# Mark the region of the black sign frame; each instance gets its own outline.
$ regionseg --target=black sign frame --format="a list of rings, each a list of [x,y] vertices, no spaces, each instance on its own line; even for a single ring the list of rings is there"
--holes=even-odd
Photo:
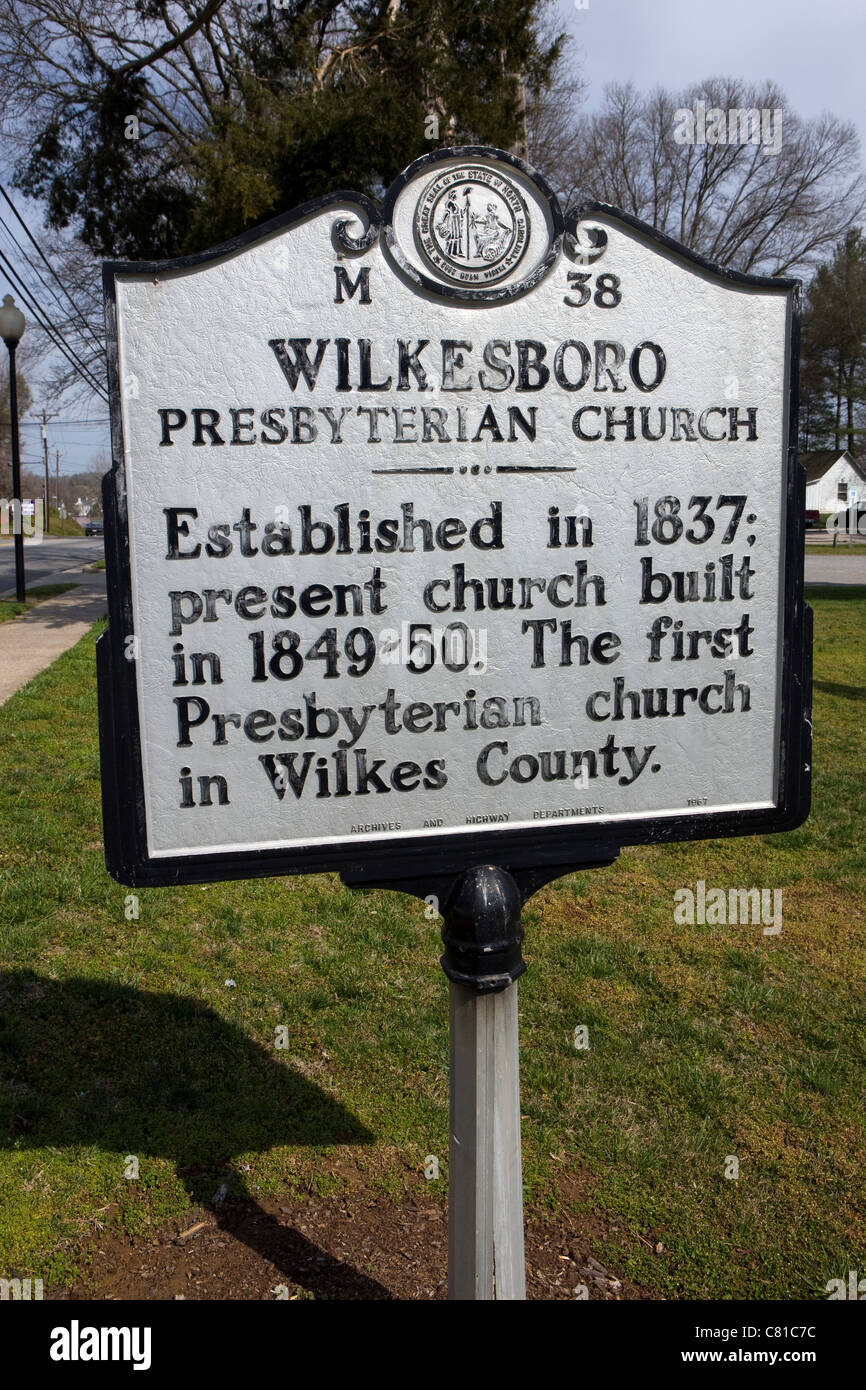
[[[785,514],[784,610],[777,806],[772,808],[645,818],[605,823],[548,822],[536,826],[366,841],[347,840],[338,844],[153,857],[148,854],[135,662],[129,659],[135,630],[132,606],[124,442],[115,294],[116,276],[126,274],[157,276],[171,270],[195,267],[266,239],[328,207],[356,207],[367,231],[359,238],[350,237],[342,221],[332,234],[343,254],[358,254],[370,248],[407,177],[402,174],[385,198],[383,211],[363,194],[340,192],[317,198],[204,253],[158,262],[109,262],[103,267],[113,463],[102,481],[109,625],[96,644],[105,861],[110,876],[128,886],[164,886],[272,876],[339,871],[352,884],[420,883],[451,878],[474,866],[496,864],[527,881],[541,882],[587,864],[610,863],[626,845],[773,833],[793,829],[806,819],[810,807],[812,614],[804,599],[805,472],[797,457],[800,281],[747,275],[716,266],[626,213],[602,203],[585,202],[562,217],[553,194],[536,174],[519,160],[484,146],[440,150],[413,165],[450,158],[486,157],[519,168],[553,199],[554,225],[573,250],[579,221],[596,213],[618,222],[722,283],[773,289],[789,296],[788,389],[788,439]],[[462,292],[437,285],[444,298],[464,299]]]

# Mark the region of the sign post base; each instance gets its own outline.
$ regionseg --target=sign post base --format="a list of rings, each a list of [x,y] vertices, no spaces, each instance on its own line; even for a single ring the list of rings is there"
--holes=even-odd
[[[445,912],[443,969],[450,979],[449,1238],[448,1296],[450,1300],[525,1300],[525,1282],[520,1115],[517,977],[526,969],[520,950],[523,934],[520,918],[522,896],[516,880],[502,868],[487,866],[467,870],[458,881]]]
[[[525,1282],[518,1046],[518,986],[515,982],[502,992],[483,994],[451,981],[450,990],[449,1295],[450,1300],[525,1300]]]
[[[615,861],[617,848],[600,842],[582,859],[566,864],[538,864],[507,869],[489,864],[443,870],[442,874],[381,880],[365,863],[341,871],[342,882],[353,888],[385,888],[442,904],[444,953],[439,960],[450,984],[449,1211],[448,1300],[526,1300],[525,1278],[519,1072],[518,979],[527,967],[522,957],[521,905],[545,884],[575,870],[606,867]]]

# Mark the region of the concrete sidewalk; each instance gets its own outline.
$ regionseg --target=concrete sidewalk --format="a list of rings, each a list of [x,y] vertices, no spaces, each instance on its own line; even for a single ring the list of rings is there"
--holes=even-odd
[[[41,601],[32,611],[20,617],[0,623],[0,706],[19,689],[71,647],[86,633],[91,625],[106,614],[105,575],[104,571],[92,573],[82,572],[74,576],[66,572],[61,582],[75,582],[74,588],[59,596]]]

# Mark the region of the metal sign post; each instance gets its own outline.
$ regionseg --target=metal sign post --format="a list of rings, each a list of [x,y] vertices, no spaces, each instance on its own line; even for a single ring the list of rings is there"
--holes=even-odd
[[[518,987],[515,982],[498,992],[480,994],[474,988],[451,982],[450,991],[449,1298],[453,1300],[517,1300],[525,1298],[518,1038]]]
[[[446,949],[441,962],[450,982],[449,1232],[449,1299],[516,1300],[525,1298],[520,1105],[517,977],[526,969],[520,950],[523,933],[520,923],[521,894],[509,873],[491,866],[465,873],[448,908],[443,937]]]

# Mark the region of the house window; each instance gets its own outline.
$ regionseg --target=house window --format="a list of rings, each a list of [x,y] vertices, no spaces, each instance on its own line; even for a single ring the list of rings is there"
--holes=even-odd
[[[844,481],[838,483],[837,488],[837,500],[847,502],[848,498],[848,483]]]

